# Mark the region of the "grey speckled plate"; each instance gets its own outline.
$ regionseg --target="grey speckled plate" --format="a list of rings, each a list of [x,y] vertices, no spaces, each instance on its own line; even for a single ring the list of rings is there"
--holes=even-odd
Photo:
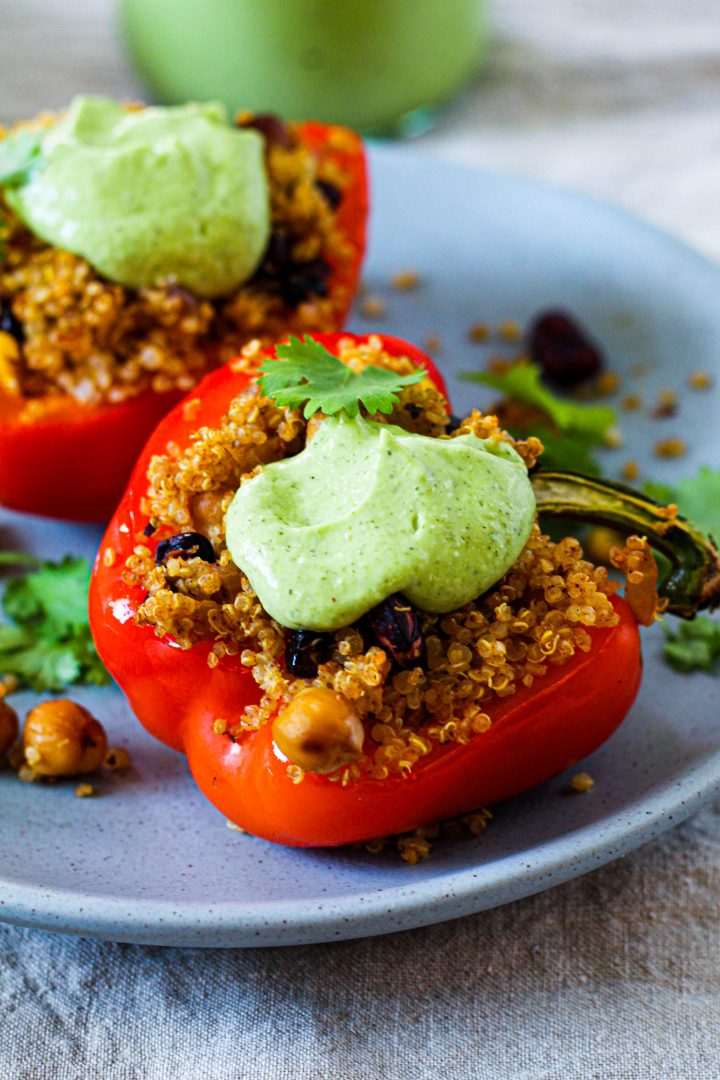
[[[638,702],[620,731],[584,765],[598,781],[590,795],[563,797],[567,775],[497,808],[495,819],[483,839],[437,845],[429,862],[410,869],[392,855],[373,857],[360,850],[289,851],[232,831],[195,789],[182,759],[141,731],[117,690],[85,691],[77,694],[106,724],[113,742],[128,746],[135,766],[129,777],[103,779],[96,799],[75,799],[72,785],[44,789],[19,783],[9,772],[0,774],[0,918],[39,927],[124,941],[205,946],[281,945],[377,934],[435,922],[498,905],[559,883],[625,853],[685,817],[720,787],[720,732],[716,683],[704,675],[679,677],[660,661],[661,635],[655,630],[645,636],[646,675]],[[484,349],[467,341],[467,327],[476,320],[525,319],[549,305],[566,307],[582,316],[627,382],[639,361],[648,373],[633,384],[649,401],[663,385],[683,390],[678,420],[655,421],[643,414],[623,414],[627,446],[605,457],[610,474],[630,455],[669,481],[703,463],[720,464],[716,417],[720,414],[720,271],[672,239],[613,208],[570,193],[500,176],[463,171],[398,148],[373,152],[374,218],[366,280],[372,290],[383,289],[391,273],[411,265],[422,271],[423,287],[409,295],[391,293],[380,328],[420,342],[430,334],[441,337],[443,365],[458,409],[488,397],[454,378],[456,371],[480,363]],[[70,550],[93,553],[99,532],[6,514],[0,520],[0,541],[53,557]],[[677,433],[687,435],[690,457],[663,464],[650,455],[656,438]],[[686,373],[699,368],[715,371],[717,388],[709,393],[684,391]],[[357,316],[353,328],[372,328]]]

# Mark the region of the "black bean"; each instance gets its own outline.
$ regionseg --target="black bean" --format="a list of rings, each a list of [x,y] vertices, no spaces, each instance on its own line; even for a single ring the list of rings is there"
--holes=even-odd
[[[157,565],[164,565],[170,556],[176,556],[189,559],[197,557],[208,563],[213,563],[217,560],[211,543],[208,538],[197,532],[187,532],[176,535],[160,542],[156,550],[155,559]]]
[[[290,271],[284,274],[279,280],[280,290],[286,304],[291,307],[295,307],[314,296],[324,297],[328,295],[328,278],[331,271],[327,263],[320,259],[316,259],[305,263],[295,263]]]
[[[331,210],[337,210],[342,201],[343,195],[342,191],[334,184],[326,180],[319,179],[314,182],[316,187],[320,191]]]
[[[408,600],[401,594],[397,593],[390,596],[370,612],[366,618],[367,624],[378,643],[399,666],[406,667],[421,662],[424,654],[424,643],[420,627],[419,616]]]
[[[19,319],[15,316],[10,301],[6,299],[0,305],[0,331],[10,334],[18,343],[22,343],[25,339],[25,335],[23,326]]]
[[[243,128],[248,128],[258,131],[266,140],[270,144],[276,144],[288,149],[294,147],[294,139],[287,125],[275,114],[267,113],[255,115],[241,122],[239,126]]]
[[[597,375],[603,369],[604,359],[599,349],[586,335],[583,329],[569,316],[562,312],[550,311],[542,314],[535,321],[530,331],[529,348],[531,359],[539,364],[547,379],[562,386],[572,386]]]
[[[447,420],[447,430],[449,433],[455,431],[459,429],[462,423],[462,419],[454,414],[449,414]]]
[[[331,635],[311,630],[302,629],[289,631],[285,654],[287,671],[300,678],[311,679],[317,676],[319,664],[328,659],[331,653],[332,639]]]
[[[145,527],[143,531],[145,536],[148,537],[152,536],[156,532],[157,527],[151,520]]]

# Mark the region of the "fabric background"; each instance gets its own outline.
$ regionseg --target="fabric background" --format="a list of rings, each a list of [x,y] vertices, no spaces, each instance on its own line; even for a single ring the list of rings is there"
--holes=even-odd
[[[720,807],[714,807],[632,856],[547,893],[475,917],[387,938],[283,950],[225,951],[165,950],[73,940],[0,925],[0,1080],[126,1080],[359,1077],[538,1080],[562,1075],[634,1080],[720,1077]],[[567,183],[611,198],[671,229],[712,256],[720,257],[720,11],[715,0],[496,0],[498,36],[487,78],[459,102],[424,145],[441,155]],[[134,96],[140,93],[120,55],[107,0],[0,0],[0,113],[5,120],[64,102],[79,88]]]

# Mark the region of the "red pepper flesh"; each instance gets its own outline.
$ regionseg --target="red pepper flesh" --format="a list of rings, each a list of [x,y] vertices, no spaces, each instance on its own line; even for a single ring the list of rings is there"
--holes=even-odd
[[[416,764],[408,778],[392,776],[384,780],[361,779],[344,786],[323,776],[306,774],[301,783],[294,784],[273,744],[270,724],[234,739],[213,730],[214,722],[222,717],[231,726],[240,719],[246,705],[259,701],[260,691],[238,656],[226,657],[212,670],[207,664],[210,642],[184,650],[135,623],[134,616],[143,598],[142,589],[125,586],[120,575],[124,561],[138,542],[154,545],[141,535],[146,522],[140,510],[150,456],[165,452],[169,441],[185,448],[192,430],[219,424],[232,398],[246,386],[247,376],[229,366],[208,376],[192,394],[202,405],[189,416],[181,405],[162,421],[140,457],[128,489],[106,533],[94,570],[90,596],[91,625],[98,651],[144,726],[161,741],[187,754],[190,768],[201,790],[226,817],[257,836],[292,846],[337,845],[404,831],[510,797],[551,777],[595,750],[622,721],[636,696],[641,676],[640,642],[636,620],[623,600],[613,600],[620,622],[612,628],[590,629],[592,648],[559,666],[552,665],[542,680],[486,707],[494,723],[468,743],[437,746]],[[442,378],[426,355],[398,339],[379,334],[388,353],[408,355],[426,370],[445,394]],[[340,335],[317,335],[331,352]]]
[[[29,399],[8,394],[0,388],[0,504],[13,510],[78,521],[107,521],[117,505],[137,457],[159,420],[185,395],[182,391],[156,392],[149,390],[119,404],[85,405],[66,395],[51,395]],[[312,122],[299,124],[300,139],[320,161],[335,163],[349,182],[337,212],[337,226],[346,243],[349,257],[343,262],[331,259],[330,293],[343,297],[337,308],[336,329],[342,328],[356,289],[365,248],[368,199],[366,162],[361,138],[346,128]]]

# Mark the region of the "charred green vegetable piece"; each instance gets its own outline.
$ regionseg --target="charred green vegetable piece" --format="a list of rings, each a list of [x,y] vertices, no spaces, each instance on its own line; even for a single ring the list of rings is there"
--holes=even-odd
[[[627,535],[636,534],[646,536],[651,546],[662,553],[669,561],[669,568],[659,586],[659,593],[668,600],[667,612],[684,618],[692,618],[700,609],[712,609],[720,605],[720,559],[715,543],[682,517],[669,514],[667,508],[653,499],[627,486],[574,473],[538,469],[531,477],[538,513],[609,526]]]

